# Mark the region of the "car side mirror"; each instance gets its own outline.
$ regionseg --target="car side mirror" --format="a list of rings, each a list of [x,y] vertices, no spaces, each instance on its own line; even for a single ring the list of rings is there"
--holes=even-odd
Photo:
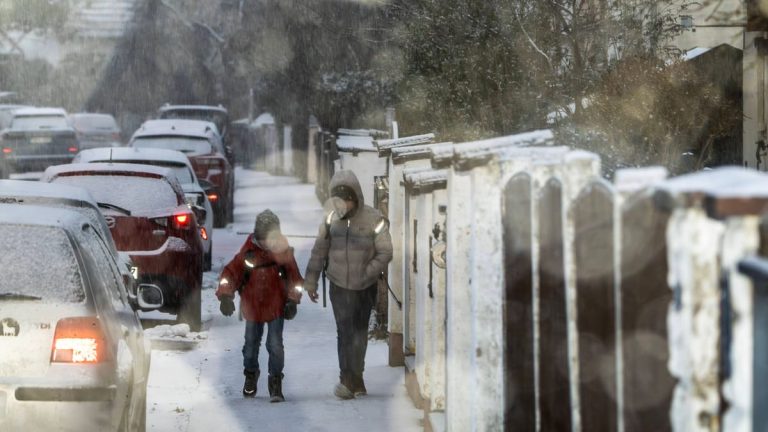
[[[137,290],[138,290],[137,295],[138,305],[140,309],[145,311],[158,309],[163,306],[163,302],[164,302],[162,290],[157,285],[149,284],[140,284]]]
[[[214,188],[214,185],[210,182],[204,179],[199,179],[198,177],[198,183],[203,190],[207,194],[210,190]]]
[[[196,205],[192,205],[191,208],[199,224],[201,225],[205,223],[207,215],[207,211],[202,207]]]

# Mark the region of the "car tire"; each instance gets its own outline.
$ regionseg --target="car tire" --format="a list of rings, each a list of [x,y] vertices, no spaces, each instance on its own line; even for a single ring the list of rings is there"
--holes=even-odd
[[[209,252],[204,255],[203,271],[210,271],[212,268],[212,252]]]
[[[177,321],[188,324],[191,331],[198,332],[201,328],[201,287],[196,287],[183,299],[177,315]]]
[[[226,208],[222,208],[223,206],[214,211],[214,219],[213,224],[214,228],[222,228],[226,227],[227,223],[226,212]]]
[[[227,205],[227,222],[229,223],[233,223],[234,221],[234,206],[233,197],[230,197],[230,199]]]

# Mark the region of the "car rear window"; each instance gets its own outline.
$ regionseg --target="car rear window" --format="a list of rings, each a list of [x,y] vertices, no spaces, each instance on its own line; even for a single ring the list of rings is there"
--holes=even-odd
[[[79,130],[90,131],[109,131],[118,129],[115,119],[110,115],[100,114],[102,115],[75,115],[72,117],[75,128]]]
[[[0,279],[0,300],[18,298],[25,296],[36,297],[45,302],[58,303],[62,302],[79,303],[86,299],[79,265],[71,243],[63,229],[54,227],[26,225],[0,225],[0,236],[3,240],[0,244],[0,268],[2,272]]]
[[[157,148],[181,151],[188,155],[196,155],[209,154],[213,152],[212,148],[207,139],[187,137],[137,137],[130,146],[138,148]]]
[[[166,180],[159,178],[155,178],[125,175],[98,175],[59,176],[55,179],[55,183],[81,187],[89,191],[97,202],[119,207],[134,213],[143,213],[175,207],[179,204],[174,190]]]
[[[65,116],[56,116],[52,115],[50,116],[18,116],[13,118],[11,125],[11,129],[19,129],[23,130],[38,129],[52,129],[69,128]]]

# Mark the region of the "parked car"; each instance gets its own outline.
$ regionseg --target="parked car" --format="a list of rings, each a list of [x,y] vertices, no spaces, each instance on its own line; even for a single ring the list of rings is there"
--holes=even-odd
[[[144,148],[158,148],[181,151],[188,157],[198,178],[206,181],[211,185],[208,196],[214,211],[214,227],[224,227],[229,222],[233,222],[234,169],[224,155],[222,142],[215,125],[209,122],[196,120],[148,120],[133,135],[129,143],[129,147]]]
[[[9,127],[12,119],[14,111],[23,108],[31,108],[25,105],[9,104],[0,104],[0,131]]]
[[[13,111],[9,126],[0,132],[0,178],[8,178],[10,174],[34,171],[44,171],[48,166],[70,162],[79,150],[79,146],[74,129],[68,124],[65,110],[58,108],[21,108]]]
[[[93,226],[99,230],[116,262],[126,288],[131,299],[135,300],[138,286],[138,269],[133,263],[128,254],[117,250],[106,222],[98,207],[98,203],[93,198],[85,189],[74,187],[37,182],[10,180],[0,180],[0,203],[62,208],[66,208],[82,214],[90,220]]]
[[[178,321],[187,322],[195,332],[200,328],[200,310],[202,277],[203,249],[195,214],[187,205],[180,184],[170,169],[136,164],[103,163],[61,165],[47,168],[41,181],[85,188],[95,198],[106,220],[118,250],[127,252],[139,268],[138,281],[159,286],[163,290],[164,304],[159,310],[177,314]]]
[[[231,125],[227,109],[222,106],[198,105],[178,105],[164,104],[158,111],[158,118],[163,119],[181,119],[209,121],[215,124],[224,144],[224,154],[230,163],[234,165],[235,161],[232,149],[232,142],[230,134],[231,130]]]
[[[9,204],[0,204],[0,267],[3,273],[0,283],[0,396],[3,409],[0,418],[0,430],[56,430],[109,431],[144,430],[146,419],[146,392],[150,361],[150,351],[137,315],[130,307],[128,296],[104,237],[88,217],[68,209]],[[145,309],[158,308],[162,301],[159,287],[140,286],[139,300]]]
[[[122,145],[121,140],[121,131],[114,117],[110,114],[90,113],[77,113],[69,115],[69,122],[76,132],[78,139],[80,149],[87,149],[101,147],[118,147]]]
[[[97,148],[82,151],[75,156],[73,163],[103,163],[112,162],[140,164],[165,167],[173,171],[180,183],[185,195],[186,201],[189,206],[198,206],[204,208],[206,216],[204,220],[197,220],[200,224],[200,235],[203,242],[204,254],[204,271],[210,270],[212,263],[212,242],[214,213],[206,193],[200,185],[189,160],[184,154],[178,151],[149,148]]]

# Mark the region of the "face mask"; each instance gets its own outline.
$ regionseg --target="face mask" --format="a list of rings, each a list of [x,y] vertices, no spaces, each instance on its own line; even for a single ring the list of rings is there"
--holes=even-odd
[[[345,201],[338,197],[332,197],[331,202],[333,210],[339,218],[344,218],[348,212],[347,206]]]

